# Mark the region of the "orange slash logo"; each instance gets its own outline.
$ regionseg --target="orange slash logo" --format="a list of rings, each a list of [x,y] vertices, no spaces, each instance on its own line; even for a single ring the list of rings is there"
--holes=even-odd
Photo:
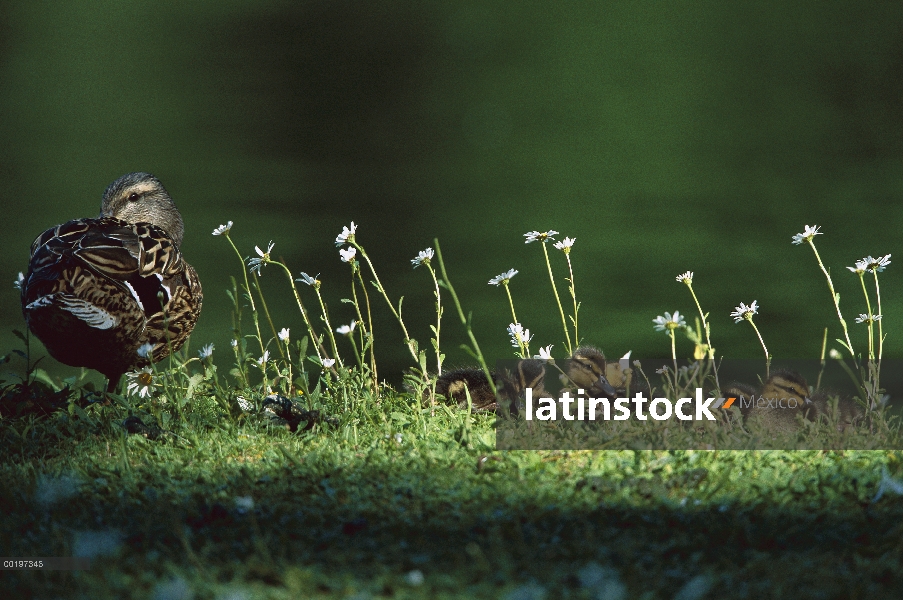
[[[722,407],[721,408],[725,409],[729,409],[733,403],[736,399],[736,397],[729,397]]]

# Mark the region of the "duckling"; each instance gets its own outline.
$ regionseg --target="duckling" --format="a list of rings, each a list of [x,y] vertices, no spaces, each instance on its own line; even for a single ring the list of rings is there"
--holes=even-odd
[[[830,423],[834,424],[839,432],[843,432],[847,429],[856,426],[865,416],[864,407],[850,397],[838,395],[823,390],[814,394],[811,398],[811,405],[806,417],[815,422],[823,415]]]
[[[789,432],[798,430],[797,414],[805,416],[812,401],[809,396],[809,388],[805,378],[797,372],[789,370],[780,370],[771,375],[758,392],[753,388],[744,384],[733,384],[723,391],[726,398],[732,396],[740,398],[740,409],[749,423],[756,423],[772,431],[779,432]]]
[[[435,392],[446,397],[447,399],[455,401],[460,406],[467,406],[466,389],[470,393],[472,409],[476,411],[487,410],[489,406],[493,409],[497,400],[485,374],[480,368],[466,367],[444,373],[437,378]]]
[[[609,370],[615,375],[615,370],[608,369],[603,353],[595,347],[583,345],[576,349],[571,357],[566,360],[564,370],[561,379],[566,385],[582,389],[589,395],[605,396],[611,398],[617,397],[617,390],[609,381],[606,375]]]
[[[595,394],[600,396],[615,397],[617,391],[609,382],[606,376],[607,365],[603,354],[596,348],[589,346],[581,346],[565,362],[560,378],[571,387],[584,389],[590,395]],[[465,386],[470,391],[472,409],[481,411],[498,409],[498,402],[482,370],[473,367],[459,369],[442,374],[437,381],[436,392],[456,401],[459,406],[466,406]],[[510,402],[510,409],[515,415],[525,390],[532,387],[534,398],[545,394],[544,380],[547,362],[541,359],[523,359],[517,362],[514,372],[491,373],[500,397]]]
[[[23,314],[30,330],[42,341],[50,354],[64,364],[97,370],[108,378],[107,392],[114,392],[123,373],[163,359],[183,345],[194,327],[201,310],[202,296],[201,286],[194,268],[184,260],[180,251],[184,229],[181,215],[160,181],[151,174],[138,172],[125,175],[113,182],[103,194],[99,217],[77,219],[51,228],[39,235],[32,245],[28,273],[20,285]]]
[[[466,367],[444,373],[437,378],[436,392],[457,403],[461,407],[467,407],[467,391],[470,395],[472,410],[480,412],[489,411],[497,411],[499,407],[498,400],[481,368]],[[498,396],[508,401],[510,411],[516,415],[520,399],[527,388],[532,388],[534,394],[544,394],[545,361],[536,359],[522,359],[517,362],[514,372],[490,373],[496,385]]]

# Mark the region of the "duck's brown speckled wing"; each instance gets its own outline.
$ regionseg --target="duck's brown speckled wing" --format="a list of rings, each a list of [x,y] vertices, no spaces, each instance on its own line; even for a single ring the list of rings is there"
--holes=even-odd
[[[194,269],[183,260],[180,252],[163,229],[144,223],[132,224],[113,218],[74,220],[47,230],[34,241],[28,275],[22,285],[23,312],[30,327],[56,359],[67,364],[95,369],[112,378],[147,363],[136,352],[145,343],[154,344],[153,360],[160,360],[181,346],[193,328],[201,308],[202,296],[201,287]]]

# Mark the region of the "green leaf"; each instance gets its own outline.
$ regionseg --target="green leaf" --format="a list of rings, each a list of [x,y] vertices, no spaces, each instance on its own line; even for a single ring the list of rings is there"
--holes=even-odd
[[[852,354],[853,354],[853,350],[846,344],[846,342],[838,338],[839,339],[835,339],[841,346],[847,350]]]
[[[404,425],[409,423],[410,421],[407,415],[403,413],[399,412],[391,412],[390,415],[393,421],[400,425]]]
[[[479,356],[467,345],[465,344],[461,344],[460,347],[462,349],[473,358],[476,360],[479,360]]]
[[[199,373],[194,373],[189,379],[185,397],[186,397],[186,400],[192,398],[197,387],[204,379],[203,374]]]

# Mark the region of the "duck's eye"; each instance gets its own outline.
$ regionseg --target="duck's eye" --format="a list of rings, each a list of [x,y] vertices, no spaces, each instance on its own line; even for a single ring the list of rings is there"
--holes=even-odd
[[[128,201],[130,202],[134,202],[139,200],[141,196],[139,193],[134,193],[133,191],[128,197]]]

